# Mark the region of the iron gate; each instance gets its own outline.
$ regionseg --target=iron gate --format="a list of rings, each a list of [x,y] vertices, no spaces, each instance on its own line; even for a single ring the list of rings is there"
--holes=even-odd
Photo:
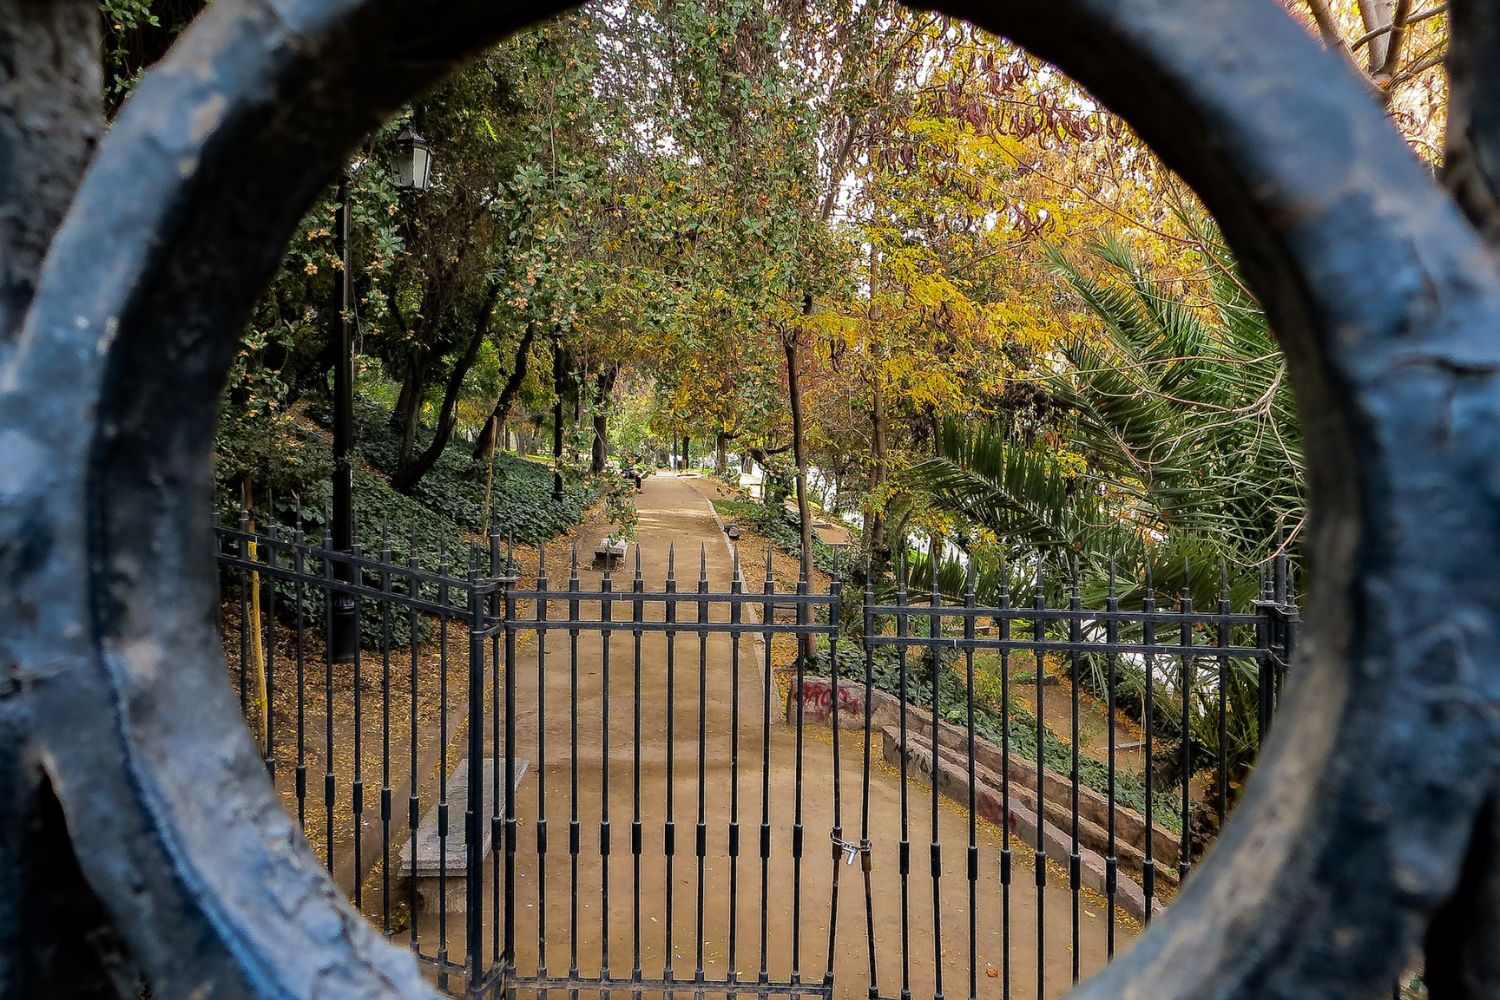
[[[1126,609],[1112,590],[1103,609],[1085,609],[1075,586],[1056,602],[1041,579],[1028,599],[1005,592],[993,606],[910,589],[902,571],[895,592],[847,601],[836,578],[824,592],[778,592],[769,561],[749,586],[737,556],[701,551],[685,575],[670,552],[658,583],[641,567],[580,569],[576,554],[557,583],[543,564],[527,585],[500,539],[425,568],[415,538],[404,553],[337,553],[283,529],[254,530],[246,520],[218,529],[230,671],[271,777],[341,887],[390,938],[405,939],[445,990],[479,995],[548,989],[806,995],[911,996],[963,977],[966,996],[1051,996],[1098,966],[1177,889],[1202,849],[1202,823],[1228,812],[1231,778],[1222,752],[1204,774],[1194,739],[1159,740],[1161,692],[1181,687],[1180,735],[1210,717],[1226,747],[1232,671],[1251,671],[1261,728],[1269,717],[1298,623],[1280,561],[1252,607],[1234,611],[1227,594],[1211,610],[1146,598]],[[357,646],[349,663],[330,662],[337,597],[353,597]],[[859,871],[860,910],[840,934],[839,893],[842,873]],[[1136,732],[1117,709],[1132,676],[1143,676]],[[1079,705],[1103,706],[1105,732],[1092,734]],[[811,664],[788,649],[809,634],[818,648]],[[846,811],[844,785],[858,785],[857,820]],[[1081,694],[1087,662],[1104,680]],[[1049,662],[1074,681],[1062,691]]]

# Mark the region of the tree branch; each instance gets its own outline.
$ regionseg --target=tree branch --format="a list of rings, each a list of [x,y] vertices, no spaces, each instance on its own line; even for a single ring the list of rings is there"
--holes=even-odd
[[[525,328],[516,349],[511,372],[476,442],[472,455],[476,459],[485,456],[497,445],[500,425],[507,417],[514,398],[519,391],[527,373],[529,361],[529,354],[537,329],[536,322],[530,322]]]
[[[448,376],[432,439],[426,448],[394,473],[391,480],[393,488],[408,494],[434,466],[449,443],[456,425],[455,409],[465,378],[472,367],[492,325],[493,310],[502,288],[500,281],[492,281],[473,321],[472,331],[464,353],[455,363]]]
[[[1375,73],[1377,82],[1390,80],[1394,75],[1408,32],[1408,20],[1411,12],[1412,0],[1397,0],[1390,23],[1389,41],[1383,63]]]
[[[1422,22],[1430,18],[1447,12],[1448,4],[1444,2],[1426,10],[1412,14],[1406,18],[1404,24],[1408,27]],[[1393,29],[1393,25],[1385,25],[1368,31],[1351,43],[1351,48],[1357,50],[1389,32]]]

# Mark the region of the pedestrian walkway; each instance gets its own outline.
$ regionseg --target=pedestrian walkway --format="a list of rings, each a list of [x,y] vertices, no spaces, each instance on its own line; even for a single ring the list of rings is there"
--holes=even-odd
[[[635,637],[623,629],[607,639],[555,629],[517,655],[516,672],[516,752],[533,766],[518,795],[517,971],[629,975],[638,961],[643,977],[724,977],[732,969],[752,983],[764,966],[772,977],[821,983],[828,960],[832,861],[829,837],[837,808],[846,840],[858,839],[864,733],[846,730],[839,745],[840,795],[834,796],[834,746],[828,729],[807,728],[799,768],[795,729],[784,722],[782,693],[769,689],[763,644],[752,636],[731,636],[648,633],[640,640],[638,676]],[[968,815],[944,799],[933,816],[929,786],[914,776],[905,789],[912,870],[907,886],[909,920],[903,933],[898,846],[903,837],[902,782],[883,760],[876,732],[869,803],[872,904],[879,995],[900,996],[904,977],[914,995],[931,996],[940,965],[947,996],[969,995]],[[1043,934],[1043,996],[1061,996],[1071,984],[1073,900],[1064,870],[1053,869],[1039,899],[1028,846],[1017,842],[1008,909],[999,889],[1000,831],[980,825],[975,955],[978,996],[1008,996],[1037,996],[1039,921]],[[697,589],[701,558],[712,592],[729,591],[733,557],[707,503],[688,479],[657,474],[638,496],[640,563],[648,591],[662,588],[673,552],[678,591]],[[859,863],[841,868],[833,966],[837,996],[867,997],[870,962],[863,874]],[[1092,972],[1105,964],[1104,902],[1090,895],[1082,901],[1082,969]],[[763,803],[767,802],[773,842],[768,877],[762,882],[759,837]],[[935,820],[944,875],[935,912],[929,859]],[[790,855],[793,822],[800,810],[806,844],[798,884]],[[759,591],[762,553],[746,553],[746,590]],[[637,872],[630,846],[638,796],[644,843]],[[492,872],[486,868],[485,938],[493,933]],[[449,952],[462,954],[462,919],[449,919]],[[701,817],[706,833],[700,896],[695,831]],[[580,565],[580,588],[597,589],[603,571]],[[636,558],[633,550],[612,582],[627,590]],[[740,831],[738,864],[729,857],[730,825],[737,816]],[[600,856],[600,824],[607,816],[611,831],[611,854]],[[675,827],[675,856],[666,858],[664,831],[669,815]],[[548,566],[552,586],[566,584],[568,566]],[[422,916],[423,940],[436,940],[436,917]],[[544,865],[539,859],[538,820],[548,831]],[[570,855],[570,821],[577,819],[580,849]],[[591,553],[596,539],[582,538],[579,553]],[[716,605],[713,617],[727,621],[728,609]]]

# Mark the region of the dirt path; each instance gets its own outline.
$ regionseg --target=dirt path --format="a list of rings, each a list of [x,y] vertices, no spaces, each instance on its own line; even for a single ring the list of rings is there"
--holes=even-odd
[[[644,634],[639,643],[627,629],[610,636],[552,630],[516,660],[516,754],[532,763],[516,801],[519,835],[516,938],[519,973],[596,974],[605,960],[612,975],[627,977],[635,964],[633,890],[639,884],[639,964],[643,976],[691,978],[700,965],[708,979],[723,979],[731,967],[753,982],[763,961],[773,979],[790,976],[796,962],[804,982],[821,982],[828,959],[835,757],[840,760],[838,807],[846,839],[858,839],[864,745],[861,734],[846,732],[837,751],[827,730],[806,729],[799,770],[795,729],[782,722],[780,696],[769,689],[763,646],[755,637]],[[969,993],[967,814],[943,799],[934,813],[943,871],[935,923],[929,848],[934,818],[930,787],[912,780],[905,793],[911,855],[907,963],[913,994],[932,995],[937,954],[947,996]],[[697,589],[701,552],[710,591],[728,591],[733,562],[706,502],[687,479],[652,476],[638,499],[642,571],[648,592],[661,589],[673,545],[678,591]],[[1009,912],[1011,996],[1037,996],[1037,924],[1045,931],[1044,996],[1060,996],[1071,983],[1073,899],[1064,870],[1051,866],[1040,906],[1028,848],[1016,842]],[[877,733],[869,805],[876,962],[880,995],[897,996],[902,986],[901,882],[896,861],[902,833],[902,782],[880,759]],[[981,823],[978,833],[977,995],[1001,997],[1007,965],[998,879],[1001,833]],[[869,961],[863,880],[858,863],[840,868],[838,920],[833,950],[837,996],[867,996]],[[1102,899],[1080,896],[1081,962],[1085,975],[1105,961],[1105,917]],[[489,955],[496,922],[492,859],[486,870],[485,955]],[[799,885],[791,854],[793,821],[800,808],[805,842]],[[455,960],[463,954],[461,913],[446,919],[447,951]],[[768,807],[772,854],[763,879],[759,854],[763,803]],[[438,918],[419,919],[423,953],[438,951]],[[638,809],[643,841],[638,882],[632,865],[631,822]],[[764,554],[747,554],[746,590],[759,591]],[[600,823],[608,815],[612,853],[600,858]],[[731,822],[739,818],[739,862],[728,857]],[[580,566],[580,588],[595,589],[602,574]],[[675,825],[675,858],[664,856],[667,817]],[[580,830],[576,870],[568,848],[572,818]],[[567,567],[549,566],[552,586],[567,585]],[[701,819],[706,848],[700,875],[695,842]],[[546,861],[538,854],[538,821],[546,818]],[[597,619],[599,603],[583,601],[579,617]],[[616,572],[615,589],[629,589],[631,572]],[[717,604],[712,619],[728,620],[728,607]],[[678,620],[693,621],[697,610],[683,606]],[[1120,945],[1132,935],[1121,926]]]

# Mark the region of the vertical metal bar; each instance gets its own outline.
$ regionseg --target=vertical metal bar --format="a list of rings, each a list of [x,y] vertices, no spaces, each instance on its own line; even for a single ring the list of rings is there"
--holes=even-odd
[[[380,576],[383,599],[381,605],[381,707],[382,784],[380,798],[382,869],[382,913],[381,924],[383,932],[389,936],[391,908],[390,842],[393,795],[391,784],[391,683],[391,661],[390,657],[391,629],[392,578],[391,567],[393,556],[390,548],[388,525],[382,521],[381,530]]]
[[[965,614],[963,623],[966,696],[966,756],[968,799],[968,850],[967,854],[968,898],[969,1000],[976,1000],[978,990],[977,943],[977,927],[979,856],[977,841],[977,807],[975,753],[975,720],[974,643],[976,632],[976,599],[974,566],[971,558],[967,567],[964,596]]]
[[[928,638],[933,641],[929,648],[930,684],[930,748],[931,752],[930,787],[930,824],[931,832],[929,848],[933,911],[933,960],[935,983],[934,1000],[943,1000],[943,964],[941,886],[941,849],[939,831],[940,716],[941,708],[940,685],[943,667],[942,656],[936,641],[941,635],[941,617],[935,613],[941,606],[938,574],[941,557],[936,536],[931,536],[929,542],[930,593],[928,623]]]
[[[676,602],[675,549],[674,545],[669,548],[668,570],[665,583],[666,657],[666,737],[664,853],[665,857],[665,945],[663,978],[669,981],[674,978],[673,965],[675,862],[675,631],[672,625],[676,622],[677,610]]]
[[[480,588],[479,553],[476,545],[471,545],[468,584],[469,612],[468,701],[468,781],[465,826],[466,865],[465,903],[466,925],[465,950],[471,994],[479,989],[484,973],[482,954],[484,852],[481,848],[485,787],[483,778],[484,734],[485,640],[485,607]]]
[[[638,626],[633,631],[634,651],[633,733],[633,793],[632,844],[633,866],[633,903],[632,912],[633,958],[632,981],[639,983],[642,978],[641,955],[641,859],[643,839],[641,800],[641,652],[643,631],[639,626],[643,619],[643,593],[644,587],[639,546],[637,546],[632,587],[633,622]]]
[[[697,819],[695,830],[696,908],[695,912],[696,930],[694,982],[704,982],[704,910],[706,842],[706,730],[707,694],[707,630],[700,627],[698,631],[698,656],[697,801]],[[697,588],[700,598],[697,604],[697,621],[700,626],[709,621],[708,584],[706,564],[706,546],[700,543],[700,571]]]
[[[248,675],[250,656],[251,607],[249,598],[250,586],[250,574],[245,565],[249,560],[249,517],[247,509],[242,506],[239,513],[238,553],[241,564],[238,574],[239,578],[240,641],[239,646],[239,696],[242,718],[249,719]]]
[[[1011,585],[1008,565],[1002,557],[999,574],[1000,578],[999,613],[995,619],[1000,642],[1002,767],[1001,772],[1002,794],[1002,826],[1000,863],[1002,942],[1002,992],[1004,1000],[1010,1000],[1012,987],[1012,961],[1011,892],[1013,872],[1013,857],[1011,846],[1010,735],[1010,675],[1008,643],[1011,636]]]
[[[414,918],[418,911],[416,868],[417,837],[420,819],[420,790],[418,764],[418,725],[419,671],[418,666],[419,622],[414,605],[408,605],[407,621],[409,654],[408,676],[409,709],[408,744],[409,764],[408,776],[409,788],[407,816],[408,826],[408,841],[412,862],[412,877],[408,878],[408,903],[410,918],[410,947],[420,954],[418,921]],[[410,528],[408,545],[407,592],[414,599],[420,596],[420,586],[417,576],[419,561],[416,525]]]
[[[1081,922],[1082,918],[1080,828],[1079,712],[1081,623],[1082,605],[1079,590],[1078,566],[1075,559],[1071,568],[1069,637],[1070,645],[1070,750],[1071,828],[1070,832],[1069,881],[1071,896],[1072,966],[1071,970],[1073,983],[1078,983],[1081,977]]]
[[[805,676],[807,664],[802,645],[803,636],[798,634],[798,654],[795,668],[796,704],[794,770],[794,816],[791,845],[793,870],[792,891],[792,961],[790,982],[794,984],[801,984],[801,887],[804,828],[803,790],[804,780],[804,707]],[[810,587],[804,562],[799,575],[796,593],[798,597],[796,622],[804,627],[809,620],[805,600]]]
[[[363,664],[361,634],[361,615],[362,603],[356,594],[350,593],[349,598],[352,635],[351,648],[353,659],[353,744],[354,758],[351,791],[351,811],[353,835],[353,893],[355,910],[362,910],[363,854],[363,724]],[[350,561],[346,581],[355,587],[362,584],[363,572],[355,562]],[[362,548],[356,541],[349,550],[352,560],[362,559]]]
[[[336,793],[335,775],[333,769],[334,736],[333,731],[333,691],[334,633],[333,622],[335,570],[333,564],[332,538],[325,531],[322,555],[324,575],[325,608],[324,619],[324,726],[325,734],[324,757],[324,805],[325,839],[327,870],[331,877],[334,871],[334,809]]]
[[[860,818],[860,844],[864,889],[868,967],[867,972],[868,982],[867,997],[871,1000],[879,998],[876,944],[873,905],[872,864],[872,848],[869,825],[872,746],[874,645],[872,641],[877,625],[872,609],[875,603],[871,561],[867,551],[863,600],[864,679],[863,748]]]
[[[1229,684],[1231,664],[1227,653],[1221,652],[1230,645],[1230,630],[1228,618],[1232,611],[1227,566],[1221,566],[1221,584],[1216,635],[1217,645],[1221,651],[1218,657],[1217,728],[1218,749],[1216,770],[1217,786],[1216,810],[1221,831],[1227,816],[1227,796],[1228,774],[1227,689]]]
[[[1044,826],[1046,822],[1045,793],[1045,735],[1044,687],[1045,679],[1044,622],[1045,616],[1044,557],[1038,552],[1037,561],[1032,620],[1036,717],[1036,832],[1034,853],[1037,921],[1036,998],[1045,997],[1045,910],[1047,877]]]
[[[1115,648],[1119,640],[1119,625],[1117,617],[1119,609],[1115,563],[1111,558],[1109,566],[1108,593],[1106,604],[1106,652],[1107,774],[1107,845],[1105,890],[1107,907],[1106,958],[1113,959],[1116,945],[1116,907],[1118,870],[1116,817],[1117,773],[1117,656]]]
[[[299,828],[306,832],[306,801],[307,791],[305,693],[305,656],[304,637],[305,617],[304,608],[305,542],[300,498],[295,509],[296,523],[293,535],[294,548],[293,565],[295,576],[294,590],[295,612],[294,650],[295,654],[296,696],[297,755],[295,786]]]
[[[569,737],[570,741],[569,770],[570,787],[569,806],[569,976],[575,979],[579,976],[578,957],[578,915],[579,911],[578,872],[581,832],[579,815],[578,742],[578,682],[579,600],[580,580],[578,574],[576,542],[572,548],[568,586],[569,656]]]
[[[740,736],[740,647],[743,610],[739,597],[744,592],[738,545],[732,549],[732,564],[730,618],[731,661],[730,812],[728,831],[729,878],[729,905],[727,959],[727,979],[731,984],[738,982],[737,934],[738,930],[738,886],[740,842],[739,817],[740,780],[739,768]]]
[[[488,612],[493,622],[486,623],[491,632],[490,659],[492,670],[489,679],[490,703],[490,751],[492,772],[490,819],[491,848],[497,852],[497,863],[492,866],[491,915],[491,964],[493,970],[499,970],[503,982],[504,968],[501,942],[502,872],[504,862],[500,860],[506,851],[501,789],[506,788],[505,798],[510,798],[509,770],[502,769],[501,698],[501,669],[509,679],[509,662],[502,659],[501,639],[497,626],[503,619],[503,599],[505,568],[502,558],[500,535],[492,531],[488,537],[488,573],[494,588],[491,593]]]
[[[506,581],[503,590],[504,672],[505,787],[504,794],[504,917],[502,974],[506,982],[515,977],[516,970],[516,909],[515,900],[518,839],[515,802],[516,780],[516,632],[517,610],[511,569],[514,565],[514,540],[512,535],[507,544]]]
[[[1144,731],[1144,812],[1145,836],[1142,886],[1145,899],[1144,922],[1149,925],[1152,917],[1152,907],[1155,891],[1154,829],[1154,793],[1153,782],[1154,760],[1154,711],[1155,659],[1151,648],[1155,641],[1155,605],[1151,563],[1148,556],[1145,565],[1145,592],[1142,604],[1143,617],[1144,669],[1143,721]]]
[[[832,730],[832,768],[833,820],[831,832],[832,864],[826,956],[823,985],[832,989],[834,978],[834,965],[839,909],[840,862],[844,856],[842,818],[841,741],[840,723],[841,697],[837,628],[841,620],[841,606],[842,582],[840,578],[840,567],[837,563],[828,591],[833,600],[828,607],[828,623],[832,629],[828,634],[830,672],[833,691],[831,724]]]
[[[263,579],[265,616],[265,639],[263,645],[265,652],[266,701],[264,718],[266,724],[265,741],[265,762],[268,774],[274,786],[276,775],[275,731],[275,700],[276,602],[275,574],[267,571]],[[268,492],[264,527],[269,543],[266,548],[264,561],[270,569],[276,569],[278,556],[278,534],[274,510],[274,496]]]
[[[334,252],[339,261],[331,285],[333,314],[337,340],[337,352],[333,366],[332,513],[324,525],[332,534],[332,549],[345,553],[352,552],[354,539],[353,463],[352,458],[354,439],[353,397],[354,375],[353,360],[352,243],[350,239],[351,216],[349,175],[346,169],[340,172],[337,188],[337,211],[334,227]],[[359,636],[353,618],[353,594],[334,593],[331,608],[333,618],[330,628],[329,658],[337,662],[349,662]],[[355,579],[355,568],[346,562],[337,565],[335,578],[346,583]]]
[[[769,546],[766,551],[763,590],[764,600],[761,606],[761,622],[765,629],[762,636],[763,658],[761,794],[760,851],[760,919],[758,984],[768,983],[768,919],[769,863],[771,841],[770,808],[771,705],[772,699],[772,648],[773,632],[769,629],[773,621],[775,584],[772,569],[772,557]]]
[[[1194,657],[1184,651],[1180,665],[1181,708],[1180,725],[1181,801],[1181,821],[1178,878],[1179,888],[1184,884],[1191,866],[1191,802],[1190,791],[1192,768],[1191,704],[1196,666]],[[1179,607],[1180,616],[1179,644],[1185,649],[1193,644],[1194,635],[1190,619],[1192,607],[1190,566],[1185,565],[1185,580]]]
[[[547,977],[547,839],[546,794],[548,774],[546,764],[546,717],[545,712],[547,677],[546,667],[548,632],[548,583],[545,545],[538,545],[537,598],[535,604],[537,640],[537,782],[538,811],[535,824],[538,878],[537,928],[538,956],[537,976]]]
[[[1257,647],[1259,651],[1258,661],[1257,698],[1258,705],[1257,722],[1257,738],[1259,747],[1264,745],[1271,717],[1271,703],[1274,665],[1271,653],[1274,612],[1271,606],[1272,599],[1267,568],[1263,564],[1260,569],[1259,607],[1260,615],[1255,627]]]
[[[1283,648],[1283,659],[1276,674],[1275,683],[1276,699],[1278,703],[1282,686],[1296,649],[1301,620],[1291,573],[1291,568],[1287,566],[1282,601],[1285,616]]]
[[[448,721],[448,642],[449,620],[446,610],[450,606],[449,567],[445,541],[439,540],[439,564],[438,603],[444,610],[439,615],[439,773],[438,810],[439,864],[438,950],[437,955],[440,965],[448,963],[447,902],[447,869],[449,822],[447,794],[449,766],[448,759],[449,732]],[[446,974],[439,974],[439,988],[446,988]]]
[[[612,629],[608,625],[613,619],[611,559],[606,555],[601,586],[600,617],[603,623],[601,634],[601,814],[599,832],[599,848],[601,864],[601,906],[600,921],[601,949],[600,980],[610,979],[609,933],[610,925],[609,882],[610,875],[611,833],[609,805],[610,782],[610,739],[611,719],[610,702]]]
[[[901,833],[898,845],[898,859],[901,906],[901,985],[900,1000],[910,1000],[910,942],[909,887],[910,858],[908,786],[909,750],[907,717],[908,713],[908,669],[906,644],[898,641],[899,754],[900,786],[900,823]],[[906,611],[908,604],[905,555],[904,549],[897,559],[897,638],[904,639],[908,636]]]

